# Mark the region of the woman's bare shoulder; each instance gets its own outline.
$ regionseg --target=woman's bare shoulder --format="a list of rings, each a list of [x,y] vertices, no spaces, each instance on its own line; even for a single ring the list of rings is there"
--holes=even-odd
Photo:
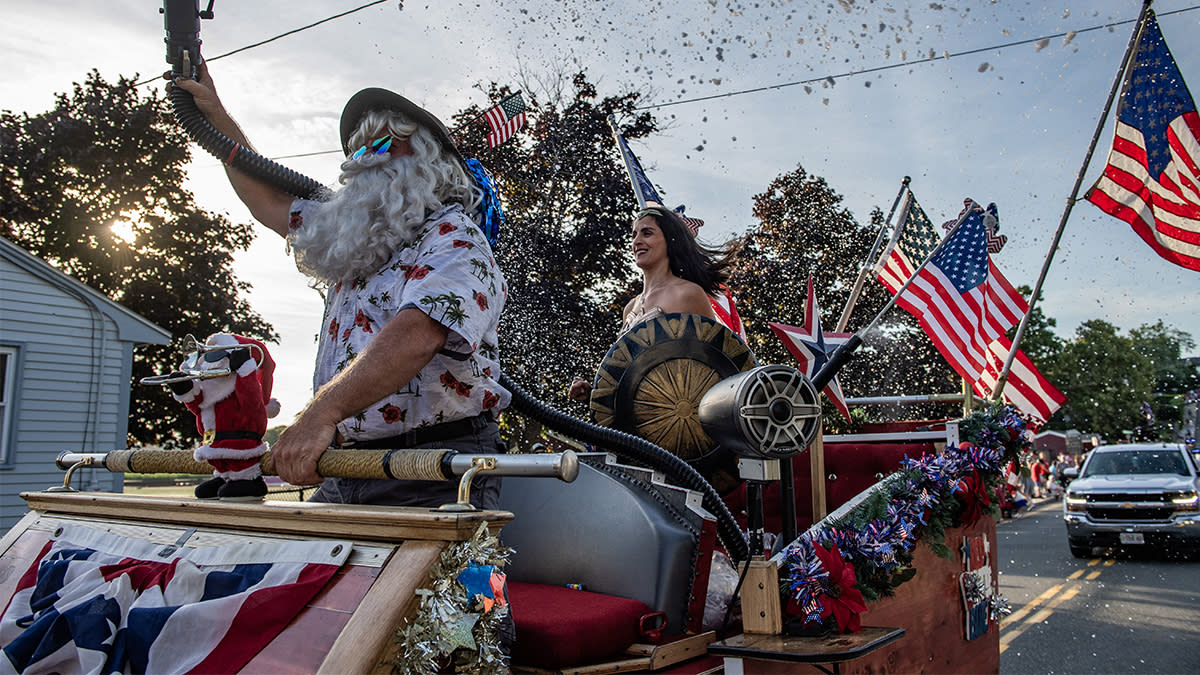
[[[678,282],[671,285],[659,304],[665,313],[688,313],[699,314],[711,318],[715,318],[708,295],[699,284],[679,278]]]

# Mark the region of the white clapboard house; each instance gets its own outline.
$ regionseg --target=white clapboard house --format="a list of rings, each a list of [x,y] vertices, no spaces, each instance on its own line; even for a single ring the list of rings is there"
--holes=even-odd
[[[134,345],[145,343],[166,344],[172,339],[169,333],[57,269],[0,236],[0,533],[11,527],[27,511],[18,494],[62,483],[64,472],[56,468],[54,460],[61,451],[101,452],[125,447]],[[121,492],[122,475],[84,469],[75,474],[74,488]]]

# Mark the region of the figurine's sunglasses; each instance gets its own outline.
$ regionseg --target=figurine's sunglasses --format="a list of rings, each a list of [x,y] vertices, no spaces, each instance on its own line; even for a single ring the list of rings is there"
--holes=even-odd
[[[392,140],[392,135],[385,135],[376,139],[369,144],[361,147],[352,154],[350,160],[357,160],[367,154],[380,155],[385,154],[389,151]]]
[[[188,355],[183,365],[184,369],[194,369],[198,366],[201,359],[209,363],[215,363],[229,356],[232,351],[238,349],[248,349],[250,346],[238,346],[225,349],[206,350],[202,352],[194,352]]]

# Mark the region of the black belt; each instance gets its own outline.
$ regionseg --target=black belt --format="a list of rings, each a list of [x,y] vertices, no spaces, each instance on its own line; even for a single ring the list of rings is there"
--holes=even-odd
[[[337,448],[379,449],[412,448],[421,445],[439,442],[481,431],[495,422],[491,411],[484,411],[478,415],[471,417],[414,429],[395,436],[377,439],[342,441]]]
[[[263,437],[255,432],[245,431],[215,431],[213,434],[213,441],[236,440],[251,440],[261,442]]]

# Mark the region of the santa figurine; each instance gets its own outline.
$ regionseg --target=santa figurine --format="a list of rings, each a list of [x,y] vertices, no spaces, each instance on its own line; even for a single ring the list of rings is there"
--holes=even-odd
[[[194,377],[168,383],[174,396],[194,414],[203,442],[194,452],[195,459],[209,463],[214,468],[214,477],[194,488],[196,498],[244,501],[261,499],[267,492],[259,461],[268,446],[263,440],[268,418],[279,414],[279,404],[271,395],[275,365],[262,342],[252,338],[217,332],[207,338],[205,345],[189,356],[182,368]]]

